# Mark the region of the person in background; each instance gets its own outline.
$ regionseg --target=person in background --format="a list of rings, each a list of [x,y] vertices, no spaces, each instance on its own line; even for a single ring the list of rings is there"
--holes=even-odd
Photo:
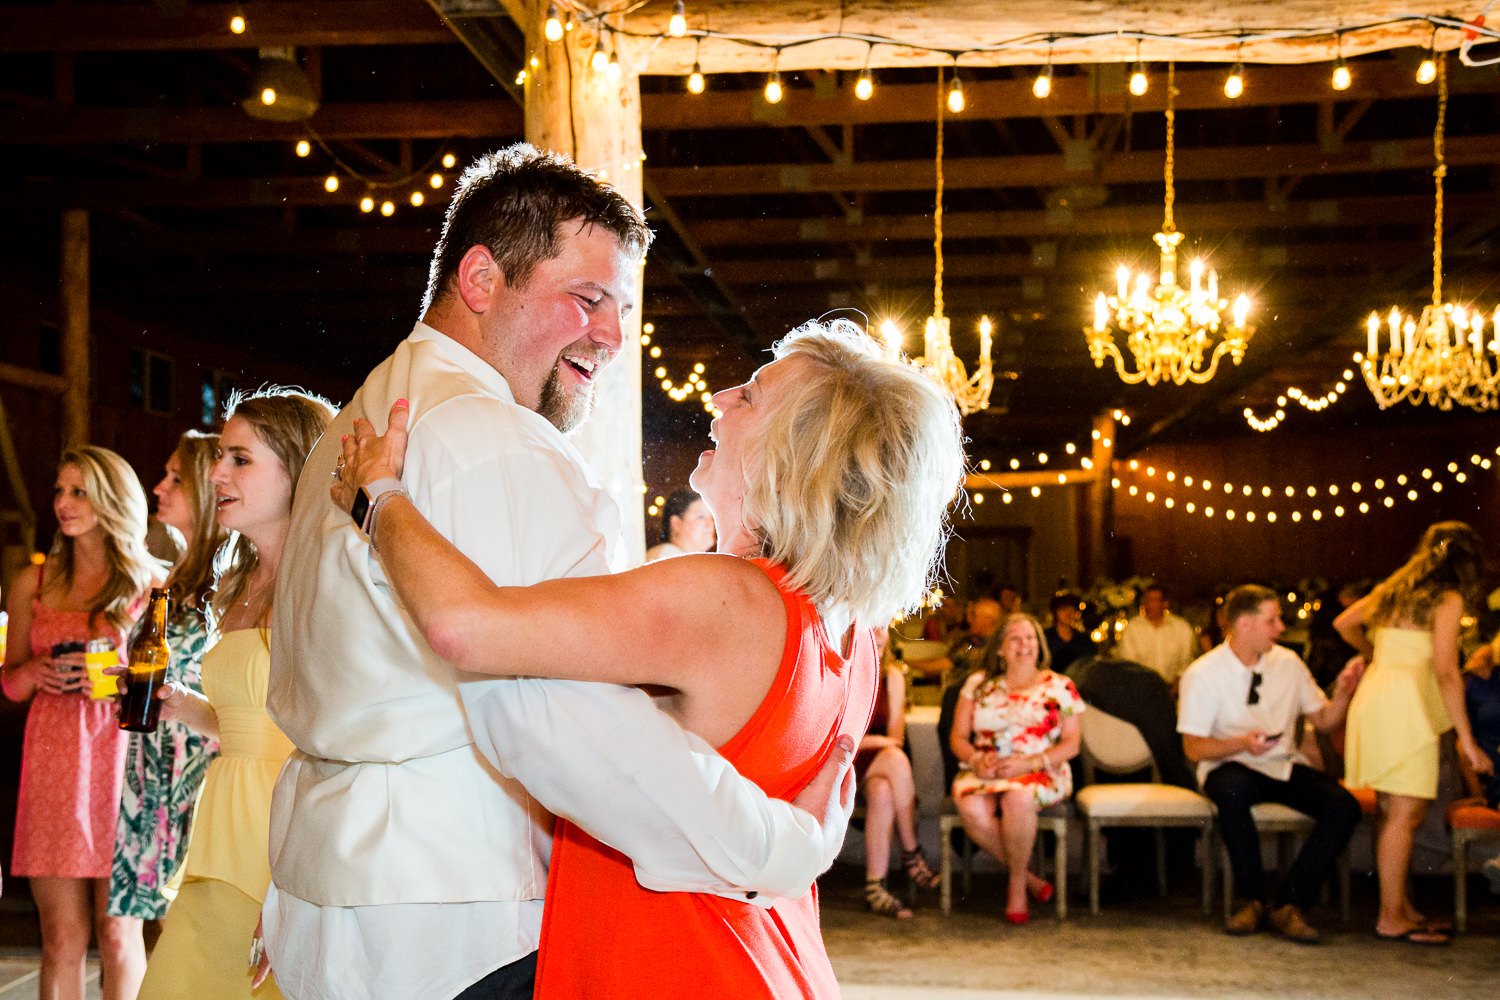
[[[1483,777],[1476,773],[1466,758],[1461,757],[1460,761],[1471,795],[1491,809],[1500,809],[1500,670],[1495,670],[1500,658],[1500,632],[1473,653],[1464,667],[1465,705],[1475,741],[1490,760],[1493,770]],[[1500,894],[1500,854],[1484,862],[1482,869],[1492,892]]]
[[[1224,642],[1227,625],[1224,603],[1226,591],[1217,591],[1215,595],[1203,628],[1198,633],[1198,647],[1200,655],[1211,651]]]
[[[930,869],[917,838],[915,815],[916,792],[911,763],[904,749],[905,682],[900,662],[889,651],[889,629],[875,631],[881,659],[880,681],[869,729],[858,745],[854,766],[859,789],[866,801],[865,834],[866,875],[865,892],[867,906],[877,914],[899,918],[911,918],[913,912],[888,890],[886,880],[890,865],[891,836],[894,828],[902,846],[901,864],[908,877],[918,888],[933,889],[941,879]]]
[[[1304,944],[1316,943],[1320,936],[1305,918],[1360,818],[1359,803],[1334,778],[1310,767],[1297,749],[1295,726],[1304,715],[1323,731],[1339,725],[1346,715],[1364,664],[1353,660],[1339,676],[1332,700],[1323,693],[1298,655],[1276,642],[1284,630],[1279,597],[1269,588],[1248,583],[1231,591],[1225,599],[1226,642],[1194,661],[1182,678],[1178,725],[1187,759],[1196,763],[1199,784],[1218,810],[1218,826],[1231,863],[1236,903],[1226,924],[1226,934],[1251,935],[1268,920],[1285,938]],[[1261,842],[1251,811],[1260,802],[1279,802],[1311,817],[1316,825],[1301,847],[1268,912],[1263,885]]]
[[[219,526],[236,534],[218,553],[216,586],[212,602],[213,642],[202,660],[202,694],[180,683],[161,688],[162,716],[220,741],[220,755],[209,765],[195,819],[180,892],[167,917],[141,987],[140,1000],[231,1000],[236,997],[268,1000],[282,996],[273,979],[253,991],[248,961],[270,875],[268,856],[271,790],[291,746],[265,711],[274,584],[287,534],[294,488],[305,460],[334,411],[323,399],[290,389],[267,389],[248,396],[231,396],[211,475],[217,499]]]
[[[1023,602],[1021,592],[1014,583],[1005,582],[1000,584],[995,590],[995,595],[999,605],[1001,620],[1015,614],[1023,613]]]
[[[1464,683],[1459,670],[1460,620],[1475,600],[1483,568],[1481,541],[1472,528],[1463,522],[1447,521],[1429,525],[1407,563],[1339,615],[1334,624],[1345,641],[1358,650],[1370,667],[1350,709],[1345,748],[1345,777],[1350,786],[1372,788],[1377,792],[1376,863],[1381,902],[1374,932],[1383,939],[1422,945],[1442,945],[1450,942],[1448,924],[1427,921],[1412,905],[1407,890],[1413,836],[1437,793],[1440,737],[1451,728],[1456,731],[1459,753],[1476,775],[1492,774],[1495,765],[1474,740],[1464,702]]]
[[[662,509],[660,542],[646,551],[645,561],[649,563],[662,558],[684,554],[710,551],[714,548],[715,530],[713,516],[696,492],[689,488],[684,487],[676,490],[668,497]]]
[[[953,784],[953,793],[967,836],[1008,869],[1006,920],[1017,925],[1028,920],[1028,897],[1044,903],[1053,896],[1054,886],[1029,870],[1041,809],[1066,800],[1073,790],[1069,761],[1078,754],[1081,743],[1081,712],[1086,708],[1071,680],[1049,669],[1050,660],[1040,624],[1030,615],[1011,615],[986,645],[979,668],[967,678],[959,696],[949,741],[962,769]]]
[[[946,678],[942,684],[957,683],[976,668],[986,646],[1002,619],[999,602],[992,597],[980,596],[968,602],[965,610],[966,628],[950,635],[948,652],[946,656],[905,661],[907,666],[915,676]]]
[[[190,820],[207,765],[217,751],[217,741],[170,720],[149,733],[131,733],[117,829],[108,908],[110,915],[142,920],[163,918],[176,892],[169,886],[186,853]],[[208,640],[207,612],[213,589],[213,560],[229,533],[217,524],[215,489],[209,478],[219,435],[190,430],[182,435],[165,468],[166,476],[154,487],[158,521],[176,531],[182,539],[181,556],[165,582],[171,599],[166,636],[171,655],[166,680],[201,693],[201,659]]]
[[[1152,582],[1142,593],[1139,614],[1128,622],[1114,652],[1114,657],[1142,664],[1158,672],[1175,690],[1182,673],[1197,655],[1197,646],[1192,625],[1171,612],[1165,586]]]
[[[963,623],[963,605],[954,595],[946,595],[941,602],[923,622],[923,639],[930,641],[946,641]]]
[[[1052,669],[1060,673],[1066,673],[1070,665],[1076,660],[1094,655],[1097,648],[1096,644],[1081,626],[1082,598],[1072,591],[1062,590],[1054,594],[1049,603],[1052,624],[1044,632]]]
[[[81,650],[52,656],[54,646],[106,637],[124,654],[125,637],[143,610],[148,589],[161,585],[161,566],[146,552],[147,502],[136,474],[119,454],[87,445],[64,452],[58,468],[52,505],[60,527],[45,563],[18,576],[10,591],[8,640],[0,684],[11,701],[31,701],[26,722],[11,874],[29,878],[41,925],[42,953],[37,995],[43,1000],[82,1000],[90,933],[97,934],[105,999],[132,1000],[146,963],[140,919],[108,915],[109,886],[127,740],[118,727],[114,701],[90,698]]]

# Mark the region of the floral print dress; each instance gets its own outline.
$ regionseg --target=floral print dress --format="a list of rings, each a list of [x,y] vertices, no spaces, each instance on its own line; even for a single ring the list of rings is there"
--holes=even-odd
[[[1003,675],[986,682],[982,671],[970,675],[959,697],[974,701],[971,741],[976,750],[997,750],[1002,756],[1040,754],[1058,745],[1062,735],[1062,720],[1086,708],[1072,681],[1062,675],[1046,670],[1027,689],[1010,693]],[[983,779],[964,767],[953,782],[954,799],[974,794],[1006,792],[1015,789],[1029,789],[1042,809],[1067,799],[1072,793],[1071,769],[1066,761],[1055,760],[1046,768],[1014,778]]]
[[[193,811],[208,764],[217,753],[217,742],[175,722],[162,722],[153,733],[131,733],[117,827],[108,908],[110,915],[157,919],[164,916],[176,891],[170,884],[184,861]],[[201,660],[208,643],[208,627],[201,609],[183,606],[167,623],[167,641],[171,651],[167,679],[201,692]]]

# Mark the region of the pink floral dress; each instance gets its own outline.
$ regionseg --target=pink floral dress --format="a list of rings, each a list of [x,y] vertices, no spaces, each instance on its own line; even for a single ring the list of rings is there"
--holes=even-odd
[[[1040,674],[1038,680],[1021,692],[1010,693],[1002,676],[986,682],[981,671],[969,676],[959,697],[975,702],[970,742],[979,750],[996,750],[1002,755],[1035,755],[1053,749],[1061,740],[1063,718],[1083,712],[1085,705],[1071,680],[1048,670]],[[982,779],[964,767],[953,782],[953,798],[982,793],[1001,793],[1015,789],[1029,789],[1042,809],[1067,799],[1072,793],[1071,771],[1066,761],[1055,761],[1046,768],[1014,778]]]
[[[59,695],[38,690],[27,712],[11,874],[33,877],[110,878],[127,742],[126,734],[119,729],[113,700],[91,700],[86,692]],[[32,656],[48,655],[53,644],[91,638],[87,612],[58,611],[35,600],[29,638]],[[122,645],[123,635],[101,622],[98,634]]]

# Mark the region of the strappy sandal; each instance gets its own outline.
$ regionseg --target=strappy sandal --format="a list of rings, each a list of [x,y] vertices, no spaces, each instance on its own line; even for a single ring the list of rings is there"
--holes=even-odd
[[[903,919],[912,917],[914,913],[887,889],[882,879],[871,878],[866,880],[865,890],[866,902],[871,911],[879,915]]]
[[[919,888],[929,890],[937,887],[941,881],[940,876],[932,871],[927,862],[920,846],[914,849],[902,851],[902,865],[909,879]]]

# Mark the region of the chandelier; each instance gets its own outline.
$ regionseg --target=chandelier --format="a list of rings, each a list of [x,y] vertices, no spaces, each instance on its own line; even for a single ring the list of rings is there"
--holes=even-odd
[[[1500,407],[1500,305],[1495,310],[1490,323],[1490,344],[1484,343],[1485,315],[1477,310],[1442,301],[1442,258],[1443,182],[1446,172],[1443,142],[1448,93],[1445,60],[1439,59],[1436,66],[1439,89],[1438,117],[1434,137],[1436,202],[1434,232],[1432,300],[1415,319],[1393,306],[1385,318],[1390,343],[1383,356],[1380,351],[1382,316],[1373,312],[1367,320],[1367,352],[1356,356],[1368,387],[1382,410],[1401,401],[1449,410],[1455,403],[1481,411]]]
[[[1217,272],[1207,269],[1200,259],[1190,265],[1190,287],[1185,291],[1177,282],[1177,249],[1184,237],[1174,226],[1175,64],[1169,63],[1166,112],[1165,215],[1162,231],[1153,236],[1161,255],[1160,278],[1153,290],[1149,273],[1137,274],[1133,287],[1129,269],[1121,265],[1117,273],[1117,295],[1107,297],[1102,291],[1095,300],[1093,326],[1083,328],[1095,367],[1103,367],[1106,358],[1112,358],[1119,377],[1127,384],[1169,382],[1180,385],[1189,381],[1201,384],[1213,378],[1220,358],[1227,354],[1237,366],[1255,329],[1245,324],[1250,302],[1244,294],[1239,296],[1226,326],[1222,316],[1228,301],[1219,298]],[[1126,336],[1126,345],[1136,365],[1132,373],[1116,342],[1110,318]],[[1212,338],[1223,326],[1222,338],[1214,345]]]
[[[942,229],[944,182],[943,164],[944,118],[945,104],[951,99],[944,87],[944,72],[941,66],[938,73],[938,92],[936,159],[936,199],[934,217],[935,241],[934,308],[924,327],[924,356],[915,360],[933,375],[952,395],[961,413],[967,415],[984,409],[988,406],[993,386],[992,347],[992,325],[988,317],[982,317],[979,326],[980,347],[976,370],[970,375],[952,350],[949,319],[944,315]]]

